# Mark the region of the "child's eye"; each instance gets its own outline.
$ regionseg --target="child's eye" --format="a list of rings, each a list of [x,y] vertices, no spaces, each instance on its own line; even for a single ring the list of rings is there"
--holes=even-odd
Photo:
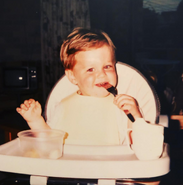
[[[94,68],[90,68],[86,71],[89,72],[93,72],[94,70]]]
[[[108,69],[112,68],[112,65],[107,65],[103,68]]]

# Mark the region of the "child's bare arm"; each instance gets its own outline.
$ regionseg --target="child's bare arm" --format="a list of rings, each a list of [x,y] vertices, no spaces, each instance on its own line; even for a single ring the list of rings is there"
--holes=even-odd
[[[114,104],[115,104],[122,110],[127,114],[131,113],[136,121],[137,118],[142,118],[142,115],[139,109],[138,102],[132,97],[128,95],[122,94],[117,95],[114,99]]]
[[[25,100],[23,104],[22,104],[16,109],[19,114],[26,120],[28,124],[31,129],[48,129],[50,128],[46,123],[44,119],[41,115],[42,110],[41,107],[40,103],[39,102],[34,100],[35,99],[28,99],[30,100]]]

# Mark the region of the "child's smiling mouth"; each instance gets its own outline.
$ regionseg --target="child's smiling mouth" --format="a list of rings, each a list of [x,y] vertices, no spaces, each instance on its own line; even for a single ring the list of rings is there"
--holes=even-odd
[[[110,84],[107,82],[102,82],[104,83],[99,83],[95,85],[98,87],[104,87],[104,88]]]

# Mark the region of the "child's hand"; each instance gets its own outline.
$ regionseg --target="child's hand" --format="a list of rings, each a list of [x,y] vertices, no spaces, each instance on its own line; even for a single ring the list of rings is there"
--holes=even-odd
[[[117,95],[114,99],[114,104],[115,104],[122,110],[127,114],[131,113],[133,115],[134,119],[138,118],[142,118],[142,115],[139,109],[138,102],[132,97],[128,95],[122,94]]]
[[[37,120],[41,118],[41,113],[42,111],[41,106],[39,102],[34,100],[35,99],[28,99],[30,100],[25,100],[23,104],[20,105],[20,109],[19,107],[16,109],[19,114],[27,121],[27,123],[36,121]]]

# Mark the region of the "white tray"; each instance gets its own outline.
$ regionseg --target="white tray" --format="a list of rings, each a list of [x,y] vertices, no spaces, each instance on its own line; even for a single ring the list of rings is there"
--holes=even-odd
[[[156,160],[146,161],[142,161],[138,160],[133,152],[129,147],[125,146],[80,146],[64,145],[64,153],[61,158],[56,160],[24,157],[21,156],[19,142],[18,138],[14,140],[0,146],[0,171],[4,171],[9,172],[25,174],[40,176],[55,177],[77,178],[100,179],[110,179],[133,178],[144,178],[155,177],[164,175],[168,173],[170,169],[170,161],[167,150],[167,146],[165,143],[164,151],[162,157]]]

